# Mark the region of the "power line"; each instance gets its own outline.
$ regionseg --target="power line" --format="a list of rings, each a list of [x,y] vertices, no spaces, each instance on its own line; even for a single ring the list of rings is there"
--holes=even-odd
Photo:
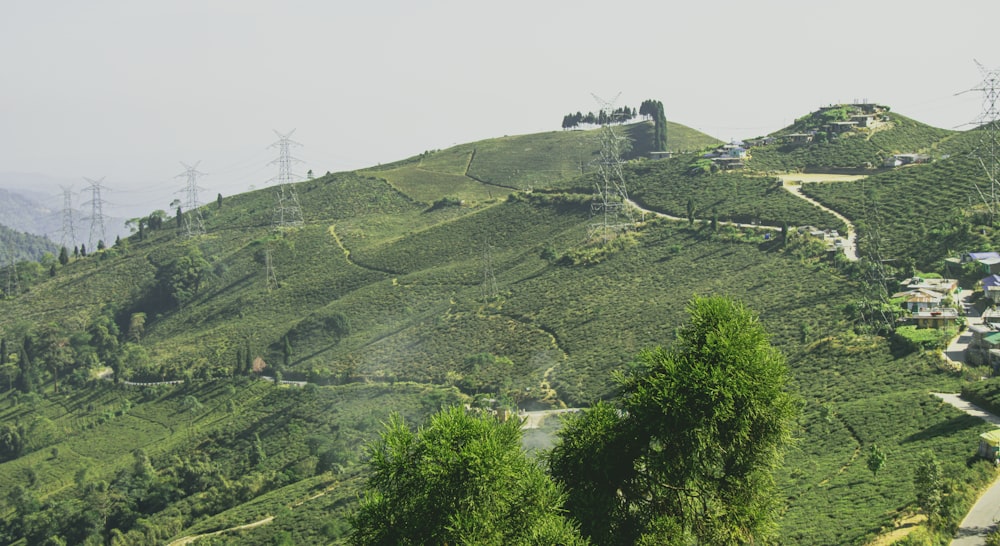
[[[277,201],[274,213],[274,228],[295,227],[303,225],[303,216],[296,193],[292,184],[301,177],[293,173],[291,167],[293,163],[301,163],[299,159],[293,157],[289,151],[292,146],[302,146],[302,144],[294,141],[290,137],[296,131],[294,130],[284,135],[273,130],[280,140],[271,144],[268,148],[279,148],[279,157],[268,164],[271,165],[278,164],[278,174],[268,181],[277,185]]]
[[[76,236],[74,219],[73,194],[73,190],[71,186],[60,186],[63,192],[63,198],[64,204],[62,212],[62,224],[60,240],[62,247],[67,248],[76,245]]]
[[[185,167],[185,171],[175,177],[186,177],[187,181],[184,191],[186,197],[185,204],[185,208],[187,212],[183,217],[183,223],[188,237],[194,237],[204,234],[205,230],[198,199],[198,192],[201,188],[197,185],[197,177],[205,174],[197,170],[200,160],[193,165],[188,165],[182,162],[181,165]]]
[[[628,205],[628,194],[622,167],[623,163],[622,156],[628,145],[628,138],[618,134],[615,126],[617,121],[621,121],[620,114],[615,114],[614,104],[620,93],[608,102],[597,95],[592,94],[601,106],[601,110],[609,122],[602,126],[599,135],[601,147],[597,161],[597,167],[600,178],[597,184],[594,199],[591,205],[592,215],[600,215],[599,221],[591,224],[589,228],[591,238],[599,237],[606,242],[613,238],[616,233],[623,231],[635,223]],[[625,222],[621,221],[621,215],[625,215]]]
[[[988,179],[989,185],[985,192],[978,184],[974,182],[975,189],[984,203],[990,215],[991,223],[1000,210],[1000,126],[1000,77],[1000,69],[988,69],[976,60],[983,77],[980,87],[961,92],[977,91],[981,93],[983,98],[982,113],[973,123],[980,129],[980,142],[975,154]]]
[[[90,201],[85,204],[91,204],[90,229],[89,243],[91,251],[96,250],[95,239],[97,235],[97,242],[105,242],[106,235],[105,230],[105,224],[106,220],[103,211],[103,203],[101,195],[102,185],[104,177],[99,180],[95,180],[88,178],[83,178],[89,183],[92,196]]]

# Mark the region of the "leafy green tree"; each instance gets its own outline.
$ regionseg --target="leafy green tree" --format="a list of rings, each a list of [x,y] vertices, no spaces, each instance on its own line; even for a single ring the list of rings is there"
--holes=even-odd
[[[169,305],[182,307],[197,294],[210,269],[209,264],[205,259],[200,249],[192,244],[185,254],[174,259],[164,267],[159,268],[157,272],[158,286],[161,295]]]
[[[147,316],[146,313],[140,312],[135,312],[130,317],[127,339],[133,343],[139,343],[141,340],[144,333],[144,329]]]
[[[20,354],[18,362],[20,370],[14,385],[19,390],[24,393],[30,393],[34,391],[40,381],[39,372],[33,361],[32,348],[33,339],[29,336],[25,336]]]
[[[64,266],[68,264],[69,260],[69,257],[67,249],[65,246],[61,246],[59,254],[58,259],[59,264]]]
[[[222,194],[218,192],[216,202],[217,206],[217,210],[222,208],[223,200]]]
[[[287,334],[282,337],[282,364],[285,369],[289,368],[291,364],[292,350],[291,342]]]
[[[474,544],[582,544],[579,533],[560,512],[564,496],[556,484],[520,448],[520,423],[516,420],[501,422],[494,417],[469,415],[460,406],[437,413],[425,428],[412,432],[397,414],[391,418],[380,438],[369,450],[372,471],[359,511],[351,518],[355,531],[351,538],[352,544],[365,545]]]
[[[256,466],[266,460],[266,452],[258,433],[254,433],[254,438],[250,455],[250,459],[251,465]]]
[[[691,318],[680,328],[674,346],[643,351],[629,370],[615,375],[621,391],[613,401],[601,403],[568,420],[548,458],[552,475],[568,489],[567,509],[582,525],[582,531],[598,544],[722,544],[763,543],[773,536],[780,501],[771,473],[779,463],[797,411],[796,399],[786,391],[787,367],[783,355],[773,347],[757,316],[739,303],[723,297],[695,298],[687,307]]]
[[[933,453],[928,451],[923,453],[914,473],[914,485],[918,505],[925,514],[931,527],[936,528],[939,523],[944,489],[944,480],[940,466]]]
[[[874,477],[877,478],[877,474],[885,465],[887,457],[886,453],[874,442],[870,447],[866,462],[868,469],[872,472]]]
[[[64,371],[75,361],[69,337],[57,324],[45,324],[41,329],[34,345],[37,350],[37,358],[50,372],[53,380],[55,393],[59,393],[59,376]]]
[[[0,365],[0,378],[7,386],[7,390],[12,390],[14,381],[20,372],[16,364],[12,363],[8,363]]]

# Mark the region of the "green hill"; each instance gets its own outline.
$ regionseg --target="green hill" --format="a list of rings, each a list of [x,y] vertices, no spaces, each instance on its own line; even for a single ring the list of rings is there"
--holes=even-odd
[[[905,153],[934,153],[938,142],[956,132],[929,126],[896,113],[884,112],[884,118],[877,127],[869,129],[851,129],[841,133],[834,133],[827,124],[846,115],[840,109],[816,111],[798,120],[794,124],[771,135],[777,141],[773,144],[754,147],[747,167],[758,172],[828,171],[832,169],[870,169],[880,167],[887,158],[894,154]],[[787,135],[804,133],[812,130],[811,142],[803,144],[785,142]]]
[[[988,181],[975,151],[980,141],[978,131],[971,131],[940,141],[937,147],[940,155],[933,163],[909,166],[878,172],[860,181],[853,182],[805,185],[803,191],[862,225],[862,233],[873,226],[886,242],[883,251],[887,258],[925,270],[944,270],[943,260],[967,252],[994,249],[1000,242],[1000,236],[991,224],[977,186],[988,194]]]
[[[856,312],[865,295],[854,265],[803,238],[780,239],[782,224],[843,228],[840,220],[785,191],[772,177],[755,172],[713,173],[691,168],[700,158],[690,153],[659,161],[643,159],[652,135],[648,123],[624,127],[635,142],[625,172],[632,198],[650,210],[685,218],[690,200],[695,223],[651,217],[608,242],[591,240],[594,134],[575,131],[506,137],[462,145],[361,172],[334,174],[295,185],[305,225],[273,229],[274,195],[268,189],[237,195],[201,209],[207,233],[190,239],[171,219],[148,218],[142,231],[115,246],[29,279],[25,292],[0,302],[0,500],[0,536],[10,543],[34,544],[54,533],[67,542],[145,544],[222,530],[208,542],[221,544],[340,543],[349,531],[346,520],[365,478],[359,448],[395,410],[413,423],[441,407],[489,397],[531,408],[587,405],[613,393],[612,372],[628,365],[642,349],[670,343],[691,295],[733,295],[758,313],[773,342],[787,355],[802,409],[796,446],[776,476],[788,503],[780,536],[784,544],[859,544],[915,507],[912,468],[927,449],[936,453],[949,475],[977,487],[985,478],[985,465],[967,464],[977,433],[989,427],[936,402],[930,391],[957,391],[965,380],[929,352],[908,352],[871,333]],[[963,133],[927,145],[953,158],[874,175],[867,180],[892,188],[902,185],[961,202],[961,183],[943,180],[972,174]],[[851,219],[859,215],[854,185],[809,185],[807,191]],[[671,149],[692,150],[719,142],[675,125],[667,130]],[[892,456],[875,481],[859,455],[875,442]],[[96,378],[110,369],[123,381],[181,380],[183,384],[142,387]],[[248,370],[265,365],[264,373],[310,384],[274,386]],[[906,142],[930,138],[921,125],[900,123],[879,139],[910,126]],[[773,149],[773,163],[800,161],[794,150]],[[712,218],[771,226],[766,229],[713,225]],[[910,207],[911,198],[885,199],[882,207]],[[836,168],[840,163],[815,154],[816,168]]]
[[[59,250],[56,244],[47,238],[27,233],[20,232],[0,224],[0,248],[4,249],[0,257],[3,266],[8,266],[11,262],[32,261],[40,261],[45,253],[58,254]]]
[[[468,201],[481,201],[506,195],[510,190],[562,188],[582,174],[596,170],[594,165],[600,146],[597,129],[563,131],[502,137],[423,154],[415,161],[379,168],[367,173],[385,179],[401,191],[418,201],[429,204],[445,196]],[[672,151],[698,150],[719,144],[719,140],[679,124],[667,122],[668,149]],[[636,158],[649,156],[653,134],[653,123],[641,122],[622,126],[619,131],[631,141],[627,157]]]

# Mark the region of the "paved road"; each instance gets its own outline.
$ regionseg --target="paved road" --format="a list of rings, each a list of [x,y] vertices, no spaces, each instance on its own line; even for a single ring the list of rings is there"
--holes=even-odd
[[[952,546],[984,546],[987,534],[996,528],[996,524],[1000,519],[1000,479],[997,479],[979,499],[961,523],[960,527],[951,543]],[[932,393],[936,396],[966,413],[983,419],[993,425],[1000,427],[1000,417],[984,410],[962,399],[956,394]]]
[[[965,353],[968,346],[971,343],[973,335],[969,329],[965,329],[949,343],[942,356],[960,368],[965,363]],[[958,300],[959,304],[965,309],[966,315],[966,323],[969,327],[974,324],[982,324],[983,320],[979,313],[972,305],[972,301],[975,296],[975,292],[971,290],[964,290]]]

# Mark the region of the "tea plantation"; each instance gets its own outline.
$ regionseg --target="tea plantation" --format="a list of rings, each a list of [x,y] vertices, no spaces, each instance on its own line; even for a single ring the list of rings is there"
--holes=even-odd
[[[854,167],[898,151],[930,150],[936,161],[892,170],[871,168],[863,182],[806,184],[802,191],[856,223],[862,241],[877,228],[897,279],[913,270],[944,273],[943,258],[961,251],[994,248],[997,236],[973,198],[980,165],[971,155],[977,136],[936,129],[894,114],[895,127],[792,150],[773,145],[753,150],[746,171],[714,172],[691,168],[701,155],[681,152],[669,160],[646,160],[652,129],[646,122],[621,128],[635,141],[624,171],[631,198],[645,208],[683,221],[651,216],[607,241],[590,238],[597,139],[593,130],[504,137],[462,145],[359,172],[337,173],[296,184],[305,225],[273,229],[275,198],[271,189],[230,196],[201,209],[207,233],[190,239],[163,210],[140,220],[142,230],[111,248],[52,265],[51,272],[23,262],[24,290],[0,298],[0,542],[12,543],[150,544],[197,537],[197,544],[343,544],[367,475],[362,449],[394,411],[414,425],[443,407],[464,403],[514,405],[529,409],[581,407],[614,395],[613,371],[626,369],[642,349],[670,345],[692,296],[728,295],[757,312],[772,341],[788,358],[793,392],[801,401],[794,442],[776,476],[786,506],[779,534],[781,544],[863,544],[917,509],[912,471],[931,452],[963,493],[951,496],[961,511],[993,476],[992,466],[973,459],[977,436],[989,426],[940,402],[931,392],[959,392],[988,370],[954,371],[935,353],[903,350],[859,313],[871,295],[859,265],[802,236],[782,235],[782,226],[846,227],[838,218],[783,190],[773,171]],[[718,144],[717,139],[668,123],[668,148],[688,153]],[[877,476],[866,466],[865,455],[875,443],[888,455]],[[769,226],[739,228],[712,220]],[[275,384],[259,376],[303,382]],[[171,380],[180,384],[134,385]]]

